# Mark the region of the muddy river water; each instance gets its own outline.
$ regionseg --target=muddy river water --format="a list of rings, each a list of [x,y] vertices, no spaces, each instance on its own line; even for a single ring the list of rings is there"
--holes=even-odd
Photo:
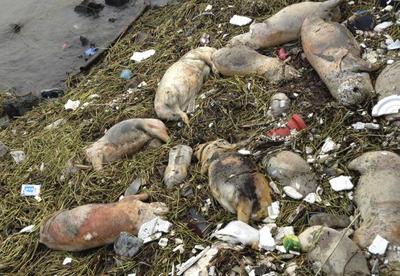
[[[69,73],[79,71],[80,67],[86,64],[84,53],[92,44],[100,50],[107,46],[121,31],[141,14],[149,2],[145,0],[131,0],[121,7],[107,6],[103,0],[94,1],[105,6],[97,14],[87,15],[77,12],[75,7],[80,5],[83,0],[1,0],[0,15],[0,91],[10,91],[22,96],[29,93],[38,94],[41,90],[59,87],[63,87],[65,79]]]

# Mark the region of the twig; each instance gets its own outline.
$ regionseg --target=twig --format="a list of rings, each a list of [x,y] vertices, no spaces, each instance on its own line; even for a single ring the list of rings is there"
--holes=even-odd
[[[315,275],[318,276],[324,266],[328,260],[332,255],[335,251],[346,234],[347,232],[350,228],[355,222],[357,220],[361,213],[358,213],[347,227],[343,230],[342,229],[342,234],[340,238],[336,244],[332,251],[322,263]]]

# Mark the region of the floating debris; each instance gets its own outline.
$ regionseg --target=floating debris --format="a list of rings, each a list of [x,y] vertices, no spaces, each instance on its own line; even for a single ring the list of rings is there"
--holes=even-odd
[[[147,239],[151,237],[153,235],[159,233],[168,233],[173,225],[170,222],[159,217],[157,217],[143,224],[140,228],[138,234],[138,238],[142,239],[146,244]]]
[[[368,251],[373,254],[384,255],[388,246],[389,242],[385,239],[379,235],[378,236],[377,234],[372,243],[368,248]]]
[[[147,59],[155,54],[155,50],[153,49],[148,50],[143,52],[134,52],[130,59],[131,60],[136,62],[140,62]]]
[[[80,104],[80,101],[78,100],[74,101],[70,99],[69,99],[65,105],[64,106],[65,110],[70,110],[74,111],[79,108]]]
[[[19,233],[32,233],[35,226],[36,225],[30,225],[28,226],[27,226],[20,230]]]
[[[353,189],[354,186],[352,182],[351,181],[351,177],[349,176],[338,176],[340,177],[336,177],[329,180],[331,187],[334,191],[338,191],[349,190]]]
[[[372,116],[377,117],[385,115],[395,114],[400,112],[400,95],[392,95],[382,99],[373,107],[372,112]]]
[[[21,187],[21,195],[24,196],[29,196],[38,197],[40,195],[41,185],[27,184],[23,184]]]
[[[24,152],[22,151],[11,151],[10,154],[17,165],[18,164],[19,164],[23,162],[26,158],[26,156]]]
[[[250,24],[252,21],[252,19],[247,17],[238,15],[235,15],[230,19],[229,23],[233,25],[240,26],[244,26]]]
[[[239,244],[253,246],[257,245],[259,241],[259,234],[258,230],[241,221],[232,221],[226,226],[222,229],[219,230],[212,235],[213,236],[220,240],[227,242],[231,244]]]
[[[383,22],[375,26],[374,31],[379,32],[381,32],[390,27],[393,25],[393,22],[389,21],[385,21],[387,22]]]
[[[70,257],[66,257],[63,261],[63,263],[61,264],[65,265],[70,264],[72,262],[72,258]]]

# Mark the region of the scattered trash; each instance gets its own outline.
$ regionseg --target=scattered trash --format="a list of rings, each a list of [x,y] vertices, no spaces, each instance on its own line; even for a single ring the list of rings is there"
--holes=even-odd
[[[61,264],[65,265],[70,264],[72,262],[72,258],[70,257],[66,257],[63,261],[63,263]]]
[[[40,195],[41,185],[27,184],[23,184],[21,187],[21,195],[24,196],[31,196],[36,197]]]
[[[40,93],[41,97],[45,99],[52,99],[62,97],[60,96],[64,95],[64,90],[59,88],[54,88],[50,89],[42,90]]]
[[[98,49],[94,47],[90,47],[92,48],[89,48],[84,51],[84,55],[86,58],[89,57],[93,56],[97,53]]]
[[[107,204],[90,204],[77,207],[71,210],[57,212],[51,217],[47,219],[42,223],[40,231],[40,242],[52,249],[70,251],[79,251],[104,245],[113,243],[118,237],[121,232],[127,232],[134,235],[138,234],[138,228],[142,238],[145,233],[149,233],[150,229],[143,225],[147,222],[151,221],[158,215],[164,215],[169,209],[163,204],[158,202],[152,203],[145,203],[141,201],[148,198],[148,194],[138,194],[140,195],[129,196],[118,202]]]
[[[134,257],[139,250],[143,245],[143,240],[140,239],[126,232],[122,232],[118,235],[120,236],[115,240],[114,245],[114,251],[117,255],[131,258]]]
[[[253,247],[258,246],[259,240],[260,239],[258,230],[241,221],[233,221],[228,223],[224,228],[217,231],[212,236],[220,240],[227,242],[231,244],[237,244],[248,245]]]
[[[59,119],[54,122],[48,125],[43,129],[48,130],[50,130],[55,129],[63,125],[67,122],[65,119]]]
[[[360,227],[356,229],[353,235],[353,240],[362,248],[366,248],[371,245],[372,241],[376,235],[380,235],[389,241],[394,244],[400,244],[400,236],[392,229],[400,229],[400,221],[398,217],[400,210],[400,197],[399,199],[400,187],[398,184],[400,180],[400,172],[398,169],[400,166],[400,156],[392,152],[386,151],[374,151],[365,153],[348,164],[348,169],[357,171],[361,174],[354,193],[354,199],[362,218]]]
[[[326,154],[331,152],[334,151],[338,150],[340,148],[340,144],[336,144],[332,139],[331,137],[327,137],[321,149],[321,154]]]
[[[371,31],[373,30],[376,23],[374,18],[372,14],[370,12],[366,11],[361,11],[363,12],[359,12],[352,16],[347,20],[347,24],[346,24],[350,31],[354,33],[358,30],[365,31]]]
[[[176,185],[181,184],[186,178],[188,173],[188,169],[190,165],[193,151],[191,147],[186,145],[177,145],[170,150],[169,154],[169,158],[168,165],[164,173],[164,182],[169,190]]]
[[[279,48],[278,52],[278,56],[280,60],[285,61],[288,57],[289,55],[285,49],[286,48]]]
[[[200,43],[204,46],[208,45],[210,42],[210,35],[205,33],[201,36],[200,41]]]
[[[220,203],[223,208],[232,213],[236,213],[238,220],[248,223],[250,219],[259,220],[263,220],[267,215],[267,208],[272,202],[268,183],[264,175],[260,173],[256,164],[248,155],[242,155],[233,151],[236,147],[224,140],[220,139],[215,141],[202,144],[197,147],[195,154],[197,158],[202,164],[201,173],[205,175],[208,171],[208,182],[211,192],[216,200]],[[239,195],[232,197],[232,193]]]
[[[168,244],[168,239],[166,238],[161,238],[158,243],[158,244],[161,248],[165,248]]]
[[[394,95],[383,98],[373,107],[372,113],[372,116],[377,117],[385,115],[396,114],[400,112],[400,95]]]
[[[220,250],[225,249],[235,249],[223,244],[217,243],[204,249],[198,254],[194,256],[189,259],[184,263],[180,265],[177,273],[178,276],[183,274],[187,276],[194,275],[209,275],[209,267],[211,271],[212,262],[220,251]]]
[[[322,270],[326,275],[370,275],[370,271],[368,267],[367,261],[361,251],[354,242],[342,233],[330,228],[321,226],[313,226],[308,228],[303,232],[299,236],[301,247],[304,252],[308,252],[307,257],[315,266],[315,272]]]
[[[9,150],[7,146],[2,142],[0,142],[0,158],[4,157],[8,152]]]
[[[287,123],[287,127],[269,130],[266,134],[267,135],[271,137],[278,136],[285,137],[291,135],[292,130],[300,131],[308,127],[307,126],[307,125],[299,114],[294,114],[291,119],[289,119]]]
[[[108,130],[104,136],[85,149],[86,159],[92,163],[93,168],[97,171],[103,170],[103,163],[108,163],[119,160],[123,158],[134,154],[141,150],[143,146],[146,146],[146,141],[149,146],[157,147],[161,145],[161,141],[166,143],[169,139],[166,127],[162,121],[155,119],[150,119],[143,118],[139,119],[131,119],[125,120],[116,124]]]
[[[378,124],[372,123],[368,123],[359,122],[352,124],[352,127],[356,130],[360,130],[369,129],[376,130],[380,129],[380,125]]]
[[[17,165],[18,164],[19,164],[23,162],[26,158],[26,156],[24,152],[22,151],[11,151],[10,154]]]
[[[209,229],[209,225],[206,219],[197,212],[194,208],[190,208],[187,214],[189,228],[193,230],[196,234],[202,237],[204,237]]]
[[[122,70],[120,74],[120,78],[127,80],[131,79],[133,75],[132,71],[129,69],[125,69],[123,70]]]
[[[142,239],[146,244],[146,240],[153,235],[159,233],[168,233],[173,225],[168,221],[164,220],[158,217],[156,217],[151,220],[143,224],[140,228],[138,234],[138,238]]]
[[[387,22],[383,22],[375,26],[374,31],[379,32],[381,32],[390,27],[393,25],[393,22],[389,21],[385,21]]]
[[[268,206],[268,215],[270,219],[275,220],[277,218],[278,218],[280,211],[280,205],[279,201],[274,201],[276,202],[272,202],[270,206]]]
[[[212,10],[213,6],[209,4],[208,4],[205,9],[204,11],[207,12]]]
[[[263,226],[259,231],[259,248],[268,251],[272,251],[275,249],[276,245],[274,238],[272,236],[270,227],[266,226]]]
[[[65,105],[64,106],[65,110],[70,110],[74,111],[80,106],[80,102],[79,100],[73,101],[69,99]]]
[[[303,197],[304,196],[300,193],[294,188],[290,186],[284,186],[283,189],[286,195],[293,199],[302,199]]]
[[[238,153],[244,155],[251,155],[251,151],[244,149],[240,149],[239,151],[238,149]]]
[[[270,108],[272,116],[276,118],[288,112],[290,108],[290,99],[283,93],[275,93],[271,98],[271,103]]]
[[[309,194],[305,196],[303,200],[311,204],[314,204],[317,200],[318,195],[315,193],[309,193]]]
[[[252,21],[252,19],[247,17],[238,15],[235,15],[230,19],[229,23],[233,25],[240,26],[244,26],[250,24]]]
[[[28,226],[27,226],[20,230],[19,233],[32,233],[35,226],[36,225],[30,225]]]
[[[147,59],[155,54],[155,50],[153,49],[148,50],[143,52],[134,52],[130,59],[131,60],[136,62],[140,62]]]
[[[177,246],[171,251],[176,252],[180,252],[178,253],[183,254],[185,251],[184,246],[185,245],[181,244]]]
[[[294,235],[294,230],[293,226],[286,226],[282,227],[278,227],[277,231],[276,232],[275,238],[276,244],[280,244],[279,245],[283,244],[283,240],[285,236]]]
[[[286,235],[283,239],[283,245],[288,253],[290,251],[295,251],[300,252],[301,250],[301,244],[299,239],[296,235],[290,234],[291,235]]]
[[[329,180],[331,187],[334,191],[338,191],[349,190],[353,189],[354,186],[352,182],[351,181],[351,177],[349,176],[338,176],[340,177],[336,177]]]
[[[368,251],[373,254],[384,255],[388,246],[389,242],[385,239],[379,235],[376,235],[372,243],[368,248]]]
[[[125,197],[131,195],[136,195],[142,185],[145,185],[146,181],[142,178],[136,178],[129,186],[125,191],[124,195]]]
[[[395,40],[397,41],[394,41],[388,45],[387,44],[387,49],[390,50],[396,50],[400,49],[400,40],[398,39]]]
[[[333,228],[346,228],[350,223],[350,218],[344,215],[337,215],[326,213],[320,213],[312,215],[309,221],[309,225],[314,226],[319,225],[328,227]]]

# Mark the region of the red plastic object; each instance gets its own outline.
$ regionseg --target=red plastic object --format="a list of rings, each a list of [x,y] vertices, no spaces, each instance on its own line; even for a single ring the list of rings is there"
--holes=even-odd
[[[266,134],[271,137],[274,136],[283,136],[281,137],[289,136],[291,132],[291,130],[296,129],[297,131],[301,131],[303,129],[307,128],[307,125],[299,114],[294,114],[291,119],[287,122],[287,127],[283,128],[273,129],[267,132]]]
[[[285,49],[284,48],[280,48],[278,51],[278,55],[279,59],[283,60],[283,61],[287,59],[289,55]]]

